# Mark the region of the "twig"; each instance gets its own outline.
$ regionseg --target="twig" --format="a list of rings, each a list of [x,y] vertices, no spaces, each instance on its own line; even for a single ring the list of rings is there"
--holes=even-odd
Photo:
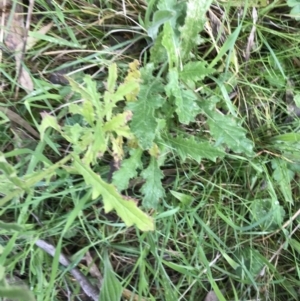
[[[99,289],[94,287],[80,271],[76,268],[71,268],[70,272],[75,279],[76,279],[80,286],[87,296],[91,297],[93,301],[100,301],[99,297],[100,293],[100,287]],[[53,257],[54,257],[56,250],[54,246],[44,241],[45,240],[38,239],[35,243],[37,246]],[[64,254],[60,253],[59,257],[59,261],[62,265],[66,267],[70,266],[70,262]]]

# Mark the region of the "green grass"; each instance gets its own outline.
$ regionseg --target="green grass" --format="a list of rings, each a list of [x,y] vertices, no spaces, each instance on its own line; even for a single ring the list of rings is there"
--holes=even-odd
[[[0,118],[1,159],[0,164],[0,297],[42,301],[71,300],[89,300],[71,270],[76,266],[94,286],[100,288],[95,268],[103,275],[100,300],[204,300],[212,290],[220,300],[297,300],[299,293],[299,173],[300,169],[299,118],[288,112],[286,93],[291,89],[294,97],[293,106],[299,105],[300,86],[299,75],[299,21],[289,14],[291,2],[273,1],[266,7],[257,8],[258,16],[254,41],[249,60],[245,61],[245,51],[253,24],[251,7],[243,11],[227,2],[213,1],[210,8],[216,19],[208,18],[203,6],[197,9],[197,1],[189,1],[198,14],[193,18],[185,1],[66,1],[60,4],[36,0],[29,30],[35,32],[53,21],[51,29],[42,35],[34,34],[37,42],[24,54],[24,63],[34,82],[34,92],[28,93],[18,85],[13,50],[4,51],[1,63],[1,80],[6,84],[1,93],[1,105]],[[55,246],[56,254],[49,255],[35,244],[39,238]],[[60,69],[69,81],[53,83],[53,75],[63,78],[58,73]],[[71,264],[67,266],[60,264],[60,252],[68,257]],[[40,138],[29,133],[23,123],[39,132]],[[217,28],[223,28],[220,40],[213,32]],[[12,120],[11,110],[19,115],[19,120]],[[13,279],[30,290],[14,286]],[[87,260],[87,251],[93,260]]]

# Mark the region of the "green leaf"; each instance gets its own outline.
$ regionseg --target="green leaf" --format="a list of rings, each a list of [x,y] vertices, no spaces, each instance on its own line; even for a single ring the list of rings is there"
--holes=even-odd
[[[295,20],[299,21],[300,19],[300,4],[296,5],[291,9],[290,14]]]
[[[0,221],[0,229],[7,230],[5,231],[12,232],[19,232],[24,231],[24,228],[21,226],[15,223],[5,223]]]
[[[190,62],[184,65],[183,69],[180,73],[180,79],[181,79],[186,82],[187,81],[196,81],[203,80],[206,76],[211,74],[215,72],[215,69],[207,67],[207,63],[198,61],[196,62]]]
[[[12,183],[16,186],[22,189],[27,191],[29,188],[23,180],[19,178],[17,172],[13,166],[7,162],[5,157],[3,153],[0,152],[0,169],[3,173],[5,175],[6,179]]]
[[[55,37],[50,36],[39,32],[35,32],[29,31],[28,33],[29,37],[39,40],[43,40],[48,42],[62,46],[66,46],[72,48],[76,48],[83,49],[83,47],[79,44],[72,42],[66,40],[57,36]]]
[[[160,11],[156,11],[153,16],[153,20],[151,26],[147,29],[148,36],[152,38],[152,40],[155,40],[157,36],[158,31],[160,26],[169,20],[173,18],[176,14],[176,12],[169,10],[158,10]]]
[[[271,161],[272,163],[272,167],[274,171],[272,177],[273,175],[274,180],[278,183],[281,191],[284,197],[286,202],[293,204],[293,199],[292,192],[291,181],[294,177],[295,173],[291,170],[288,167],[288,165],[286,161],[281,159],[276,159],[276,158]]]
[[[226,116],[216,112],[209,112],[208,125],[209,125],[211,134],[216,140],[217,145],[221,144],[225,144],[233,151],[237,153],[244,153],[251,156],[254,155],[253,148],[253,142],[246,137],[247,131],[236,122],[236,119],[230,116]]]
[[[256,250],[251,248],[245,247],[247,248],[239,248],[235,255],[236,255],[237,259],[240,264],[240,266],[235,270],[235,274],[242,280],[248,283],[255,283],[255,280],[254,280],[265,265],[264,261],[262,259],[262,255]]]
[[[117,77],[117,67],[116,63],[112,63],[109,67],[108,75],[107,86],[107,90],[111,93],[113,93],[116,85]]]
[[[129,182],[129,180],[137,176],[137,168],[142,169],[141,154],[142,156],[143,151],[140,149],[136,149],[131,152],[131,153],[129,158],[124,160],[123,161],[119,170],[115,171],[113,175],[113,184],[117,187],[119,191],[121,191],[128,188]]]
[[[141,75],[143,83],[140,88],[140,90],[137,101],[128,103],[128,109],[132,111],[133,115],[132,120],[130,124],[130,128],[138,140],[140,146],[144,149],[148,149],[151,147],[156,134],[156,130],[158,125],[157,121],[155,117],[155,109],[161,107],[164,101],[163,97],[160,95],[163,91],[163,86],[160,80],[152,76],[153,68],[154,68],[153,64],[147,64],[146,67],[141,69]]]
[[[194,199],[191,195],[189,195],[181,193],[171,190],[170,189],[171,194],[185,206],[190,206]]]
[[[99,93],[98,92],[96,81],[95,81],[88,75],[86,75],[83,79],[85,85],[80,84],[73,80],[74,79],[68,78],[68,79],[72,88],[72,91],[80,94],[84,101],[91,102],[93,105],[98,118],[103,119],[104,117],[104,113],[103,104],[100,100],[101,98]]]
[[[109,258],[107,254],[105,254],[104,257],[104,274],[103,283],[101,288],[99,300],[108,301],[119,301],[121,298],[123,289],[121,284],[120,282],[113,271],[113,269],[110,263]]]
[[[254,222],[259,224],[263,231],[264,230],[269,230],[267,231],[273,230],[281,226],[283,222],[283,220],[285,216],[285,212],[282,206],[280,206],[278,201],[274,201],[271,199],[256,199],[251,202],[250,208],[251,216]],[[270,214],[270,218],[266,219],[267,214],[272,212],[272,214]]]
[[[181,33],[181,48],[182,58],[186,58],[194,47],[199,44],[199,32],[203,31],[206,20],[206,14],[213,0],[189,0],[187,4],[186,18],[185,19],[184,26],[180,29]]]
[[[18,300],[23,301],[35,301],[35,299],[31,291],[24,287],[16,286],[10,286],[6,287],[0,287],[0,297]]]
[[[167,53],[169,62],[169,66],[170,68],[179,66],[178,65],[178,55],[177,51],[179,43],[174,31],[170,24],[171,23],[165,23],[163,31],[162,45],[166,48]]]
[[[165,48],[162,44],[163,32],[161,32],[158,36],[154,43],[154,45],[150,48],[150,52],[151,56],[150,57],[150,61],[156,65],[156,66],[160,64],[161,63],[166,62],[168,59],[167,53]]]
[[[148,167],[141,173],[142,177],[146,180],[145,184],[142,186],[141,191],[142,192],[144,196],[143,201],[143,205],[147,208],[152,208],[156,209],[158,205],[160,199],[164,197],[165,196],[165,192],[160,179],[164,178],[164,174],[163,173],[160,169],[157,162],[157,158],[151,157],[150,163]]]
[[[186,160],[186,158],[193,158],[196,162],[200,163],[201,159],[204,158],[211,160],[215,162],[217,158],[224,158],[225,152],[221,148],[214,146],[210,145],[209,142],[197,142],[193,137],[185,138],[179,136],[174,138],[170,136],[167,140],[167,142],[172,149],[176,151],[177,155],[181,158],[182,162]]]
[[[103,128],[103,131],[115,132],[117,135],[122,136],[128,138],[132,138],[132,134],[130,131],[129,126],[126,125],[129,120],[131,119],[132,115],[131,111],[126,111],[121,114],[118,114],[113,117],[112,118],[112,119],[105,124]]]
[[[61,130],[56,118],[55,117],[44,112],[42,114],[41,112],[42,118],[42,122],[39,128],[40,133],[41,137],[41,140],[43,140],[44,136],[44,134],[47,128],[50,127],[60,132]]]
[[[5,275],[5,269],[1,264],[0,267],[0,284],[3,279],[4,279]]]
[[[188,90],[184,87],[179,84],[178,77],[178,71],[174,68],[169,70],[169,82],[166,86],[165,89],[168,96],[173,96],[175,99],[176,108],[176,112],[179,118],[180,123],[187,124],[194,121],[196,116],[200,113],[200,109],[196,102],[197,98],[192,90]]]
[[[78,157],[73,156],[74,160],[74,166],[79,174],[80,174],[84,177],[86,184],[91,186],[92,190],[92,198],[95,199],[101,195],[102,196],[105,210],[105,212],[109,212],[114,209],[115,209],[117,213],[122,219],[128,227],[134,224],[142,231],[149,231],[154,230],[154,224],[152,218],[148,216],[139,209],[134,201],[128,199],[119,194],[114,186],[103,181],[97,174],[93,172],[89,166],[82,163]]]

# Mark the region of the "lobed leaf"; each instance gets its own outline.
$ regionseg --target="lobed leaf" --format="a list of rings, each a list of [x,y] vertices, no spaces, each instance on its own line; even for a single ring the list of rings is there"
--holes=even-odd
[[[194,159],[198,164],[204,158],[208,159],[215,162],[217,158],[223,158],[225,154],[224,150],[219,147],[213,146],[208,142],[198,142],[192,137],[188,138],[178,137],[169,137],[167,142],[172,149],[174,149],[183,162],[188,158]]]
[[[237,153],[244,153],[251,156],[254,154],[253,149],[253,142],[249,139],[246,136],[247,131],[241,126],[237,123],[236,119],[230,116],[223,115],[217,112],[211,111],[208,117],[208,126],[209,124],[211,134],[217,142],[217,144],[225,144],[233,151]]]
[[[188,90],[184,87],[179,84],[178,77],[178,71],[174,68],[169,70],[169,82],[165,88],[166,92],[169,97],[172,96],[175,98],[176,112],[179,118],[180,123],[187,124],[194,121],[196,116],[200,113],[200,109],[196,102],[197,98],[192,90]]]
[[[147,208],[152,208],[156,209],[158,205],[160,199],[165,196],[165,192],[161,182],[161,180],[164,176],[163,172],[160,169],[157,162],[157,158],[151,157],[150,163],[148,167],[141,173],[142,177],[146,180],[145,184],[142,186],[141,191],[144,195],[143,200],[143,205]]]
[[[153,77],[152,73],[154,68],[153,64],[148,64],[145,68],[141,69],[141,75],[143,82],[140,88],[138,99],[136,102],[128,102],[128,109],[132,111],[133,115],[130,125],[131,130],[138,140],[140,146],[144,149],[148,149],[151,147],[156,134],[156,130],[158,125],[155,115],[155,110],[163,105],[164,100],[161,94],[163,91],[163,86],[161,82],[157,78]]]
[[[86,184],[91,186],[92,192],[92,198],[94,199],[102,195],[105,211],[107,213],[114,209],[128,227],[134,224],[142,231],[149,231],[154,230],[154,223],[151,217],[147,215],[138,208],[136,204],[133,200],[129,200],[118,193],[114,185],[105,182],[87,165],[83,164],[77,156],[73,156],[74,160],[74,166],[79,174],[80,174],[84,177]]]
[[[113,184],[117,187],[119,191],[121,191],[128,188],[129,182],[129,180],[137,176],[137,168],[142,169],[142,164],[141,157],[143,152],[139,147],[138,149],[134,149],[131,153],[129,158],[122,161],[121,168],[115,172],[114,171],[113,178]]]
[[[194,47],[199,44],[199,34],[204,28],[205,23],[207,19],[206,18],[206,14],[213,0],[189,0],[187,3],[187,8],[185,21],[184,26],[180,29],[181,33],[181,46],[182,58],[186,58]]]
[[[198,61],[199,62],[190,62],[184,65],[182,70],[179,75],[182,80],[186,82],[189,81],[196,81],[203,80],[206,76],[211,74],[215,72],[215,70],[216,69],[207,67],[207,63]]]

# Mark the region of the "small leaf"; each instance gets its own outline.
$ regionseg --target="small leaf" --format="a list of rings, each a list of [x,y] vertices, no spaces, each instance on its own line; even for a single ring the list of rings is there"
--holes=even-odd
[[[137,170],[138,168],[142,169],[142,167],[141,156],[143,152],[140,148],[132,151],[131,150],[130,156],[129,158],[124,160],[121,164],[121,168],[115,172],[114,171],[113,178],[113,184],[117,187],[119,191],[121,191],[128,188],[129,182],[129,180],[137,176]]]
[[[180,29],[181,33],[181,45],[182,57],[187,57],[192,49],[199,44],[199,34],[204,28],[205,23],[207,19],[206,14],[213,0],[189,0],[187,3],[187,8],[185,21],[184,26]]]
[[[176,12],[169,10],[159,10],[155,12],[153,16],[153,20],[151,26],[147,29],[148,36],[152,38],[152,40],[155,40],[157,36],[158,31],[160,26],[171,19],[176,15]]]
[[[169,97],[172,96],[175,98],[176,110],[180,122],[184,124],[188,124],[194,121],[196,116],[200,113],[200,109],[196,102],[197,98],[193,91],[185,89],[183,86],[179,85],[178,78],[178,71],[174,68],[169,70],[169,83],[166,85],[165,89]]]
[[[181,79],[186,82],[187,81],[196,81],[203,80],[206,76],[211,74],[215,72],[215,69],[207,67],[207,63],[198,61],[196,62],[190,62],[184,65],[183,69],[180,73],[180,79]]]
[[[292,192],[291,181],[294,177],[295,173],[291,170],[288,168],[288,164],[285,160],[277,159],[276,158],[272,160],[272,167],[274,170],[273,175],[272,175],[274,179],[279,185],[281,191],[284,197],[286,202],[293,204],[293,199]]]
[[[215,162],[217,158],[224,158],[225,153],[222,149],[215,146],[210,145],[209,142],[199,142],[195,141],[193,137],[185,138],[179,136],[174,138],[169,137],[167,141],[172,149],[175,150],[179,157],[184,161],[188,158],[193,158],[196,162],[200,163],[202,158],[205,158]]]
[[[194,199],[191,195],[189,195],[181,193],[171,190],[170,189],[171,194],[185,206],[190,206]]]
[[[42,122],[39,128],[40,133],[41,137],[41,140],[43,140],[46,129],[50,127],[60,132],[61,130],[56,118],[54,116],[47,114],[49,113],[44,112],[42,114],[41,112],[42,118]]]
[[[254,221],[255,222],[259,223],[260,227],[264,230],[273,230],[281,226],[283,222],[283,220],[285,216],[285,212],[282,206],[280,206],[278,201],[274,201],[271,199],[256,199],[251,202],[250,208],[251,212],[251,216]],[[266,219],[266,218],[269,213],[269,218]]]
[[[132,114],[131,111],[126,111],[121,114],[118,114],[113,117],[110,121],[106,122],[106,123],[103,128],[103,131],[115,132],[118,135],[128,138],[132,138],[132,134],[128,126],[126,125],[128,121],[132,118]]]
[[[126,198],[119,194],[114,186],[103,181],[97,174],[93,172],[89,166],[81,163],[78,157],[74,156],[74,166],[77,170],[84,178],[87,185],[91,185],[92,191],[92,198],[95,199],[101,195],[103,200],[105,211],[107,213],[114,209],[115,209],[117,213],[123,220],[128,227],[134,224],[142,231],[149,231],[154,230],[154,224],[152,218],[148,216],[139,209],[134,201],[126,199]]]
[[[178,65],[178,55],[177,50],[179,47],[178,36],[177,38],[173,29],[170,24],[171,23],[166,23],[164,26],[163,33],[162,44],[166,49],[168,55],[169,65],[170,68],[179,66]]]
[[[151,160],[149,166],[141,173],[142,177],[146,180],[145,184],[142,186],[141,191],[142,192],[144,196],[143,201],[143,205],[147,208],[152,208],[156,209],[158,205],[160,199],[165,196],[165,192],[161,182],[161,180],[164,176],[163,172],[160,169],[157,162],[157,158],[151,157]]]
[[[112,63],[109,67],[108,73],[107,90],[111,93],[115,92],[114,91],[117,79],[117,67],[116,63]]]
[[[23,190],[28,190],[29,188],[23,180],[19,178],[17,172],[13,166],[7,162],[5,156],[0,151],[0,170],[2,171],[6,178],[8,180],[12,183],[17,187],[21,188]]]
[[[158,36],[154,43],[154,44],[150,49],[150,54],[151,54],[150,58],[151,62],[155,64],[155,66],[159,65],[161,63],[166,62],[168,58],[166,49],[165,48],[162,44],[163,32],[161,32]]]
[[[154,68],[153,64],[148,64],[143,68],[141,70],[141,76],[143,83],[140,88],[139,96],[137,101],[133,102],[129,102],[127,107],[133,114],[132,120],[130,124],[130,128],[138,140],[139,144],[143,149],[147,149],[151,148],[154,139],[156,134],[156,130],[158,125],[157,121],[155,117],[155,110],[163,105],[164,100],[161,94],[163,91],[163,86],[160,80],[154,77],[152,74]]]
[[[246,137],[246,130],[237,123],[234,117],[222,115],[221,113],[213,112],[213,111],[209,113],[208,124],[210,128],[211,134],[216,140],[216,144],[225,144],[233,151],[237,153],[244,153],[251,156],[254,154],[253,149],[253,142]]]
[[[113,269],[111,265],[107,254],[105,254],[104,259],[104,274],[103,283],[101,289],[99,300],[108,301],[120,301],[122,294],[123,289],[121,284],[120,282],[113,271]]]
[[[125,96],[128,102],[135,101],[139,92],[140,91],[139,86],[141,79],[141,73],[139,69],[139,61],[137,60],[132,61],[134,62],[129,63],[129,70],[127,75],[124,81],[124,84],[119,86],[119,87],[115,95],[120,95]],[[126,91],[126,89],[128,90],[129,89],[131,91]]]

